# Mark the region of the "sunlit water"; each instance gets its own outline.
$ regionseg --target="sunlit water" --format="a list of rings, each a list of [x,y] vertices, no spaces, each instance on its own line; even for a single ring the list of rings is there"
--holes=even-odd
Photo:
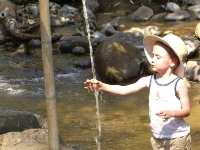
[[[127,96],[118,96],[106,93],[102,93],[102,99],[99,104],[101,115],[102,132],[101,139],[101,150],[147,150],[151,149],[150,142],[151,132],[149,127],[148,106],[148,89],[145,89],[137,93]],[[55,76],[57,107],[59,133],[62,139],[68,144],[78,145],[86,148],[89,150],[93,150],[97,149],[95,138],[98,133],[97,127],[96,104],[94,94],[84,89],[83,82],[88,78],[92,78],[91,68],[85,70],[77,69],[73,69],[75,71],[64,74],[59,74]],[[0,78],[0,109],[5,109],[29,111],[46,117],[46,105],[44,95],[44,82],[43,78],[25,79],[11,79],[7,80],[3,78]],[[190,123],[191,127],[192,145],[193,150],[198,150],[200,146],[200,127],[199,106],[198,102],[200,99],[199,93],[200,89],[200,83],[191,83],[191,88],[189,89],[192,111],[190,116],[185,119]],[[193,35],[197,21],[192,22],[170,22],[166,24],[163,22],[154,24],[160,25],[167,30],[174,30],[174,32],[184,35]],[[124,19],[124,23],[129,27],[144,27],[154,23],[135,23]],[[113,20],[104,14],[104,18],[99,15],[101,22],[106,22],[109,20]],[[67,28],[64,28],[64,30],[67,36]],[[71,57],[64,58],[66,62]]]
[[[100,101],[101,118],[102,130],[101,149],[109,150],[111,149],[115,150],[128,149],[132,150],[137,149],[142,150],[151,148],[149,140],[151,134],[149,126],[148,107],[148,89],[139,92],[139,93],[127,96],[117,96],[105,93],[103,93],[103,100]],[[59,131],[61,136],[66,143],[69,144],[79,145],[92,150],[97,149],[96,147],[95,138],[97,134],[97,120],[94,94],[83,89],[83,82],[86,78],[90,78],[90,74],[85,75],[84,72],[77,72],[77,73],[58,75],[56,77],[57,105]],[[43,79],[34,79],[31,81],[21,80],[14,83],[8,83],[11,81],[1,81],[1,90],[0,109],[5,109],[24,110],[36,113],[41,115],[46,116],[46,111],[43,86]],[[198,105],[200,86],[192,83],[192,87],[189,91],[192,108],[192,113],[186,120],[190,123],[191,127],[192,143],[193,149],[198,149],[200,145],[199,140],[200,140],[199,105]],[[27,84],[20,84],[25,83]]]

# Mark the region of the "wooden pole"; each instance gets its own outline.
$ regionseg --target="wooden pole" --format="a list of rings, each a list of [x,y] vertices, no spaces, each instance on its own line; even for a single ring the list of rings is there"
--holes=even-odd
[[[57,116],[56,107],[55,88],[54,74],[53,63],[52,51],[51,34],[50,25],[49,6],[49,0],[39,0],[40,14],[40,26],[41,34],[42,54],[43,66],[44,74],[45,90],[45,94],[47,110],[48,129],[49,147],[50,150],[59,150],[59,144],[58,131]]]

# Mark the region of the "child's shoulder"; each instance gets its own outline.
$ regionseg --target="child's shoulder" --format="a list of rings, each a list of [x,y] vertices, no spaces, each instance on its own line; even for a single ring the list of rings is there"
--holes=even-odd
[[[150,80],[152,76],[152,75],[148,75],[150,76],[145,76],[140,79],[148,88]]]
[[[180,78],[177,83],[177,88],[185,87],[186,86],[187,87],[186,81],[185,81],[181,78]]]

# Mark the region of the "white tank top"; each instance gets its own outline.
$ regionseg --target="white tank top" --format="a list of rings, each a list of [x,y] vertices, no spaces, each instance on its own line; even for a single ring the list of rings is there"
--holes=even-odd
[[[165,110],[179,110],[181,109],[181,105],[179,97],[176,94],[176,86],[180,78],[177,77],[168,83],[164,84],[159,84],[156,80],[156,74],[155,74],[151,76],[151,77],[149,85],[150,94],[149,95],[149,114],[151,122],[150,124],[151,130],[153,134],[154,137],[162,139],[170,139],[185,136],[189,134],[190,132],[190,127],[188,123],[182,118],[178,117],[172,117],[166,122],[163,121],[162,117],[157,116],[156,114],[158,111]]]

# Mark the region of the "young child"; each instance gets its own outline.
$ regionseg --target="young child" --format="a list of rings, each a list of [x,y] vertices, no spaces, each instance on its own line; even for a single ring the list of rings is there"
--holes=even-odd
[[[153,150],[190,150],[191,148],[190,126],[183,118],[190,115],[190,103],[188,95],[188,91],[186,83],[181,79],[184,75],[184,68],[182,60],[187,53],[186,47],[184,43],[181,38],[173,34],[169,34],[162,38],[157,36],[149,35],[145,37],[143,41],[145,53],[148,59],[155,74],[149,76],[143,77],[135,83],[124,86],[116,85],[110,85],[97,80],[91,79],[92,80],[87,79],[84,83],[86,84],[85,88],[91,90],[98,90],[120,95],[125,95],[137,92],[144,88],[149,88],[149,105],[150,127],[153,135],[150,140]]]

